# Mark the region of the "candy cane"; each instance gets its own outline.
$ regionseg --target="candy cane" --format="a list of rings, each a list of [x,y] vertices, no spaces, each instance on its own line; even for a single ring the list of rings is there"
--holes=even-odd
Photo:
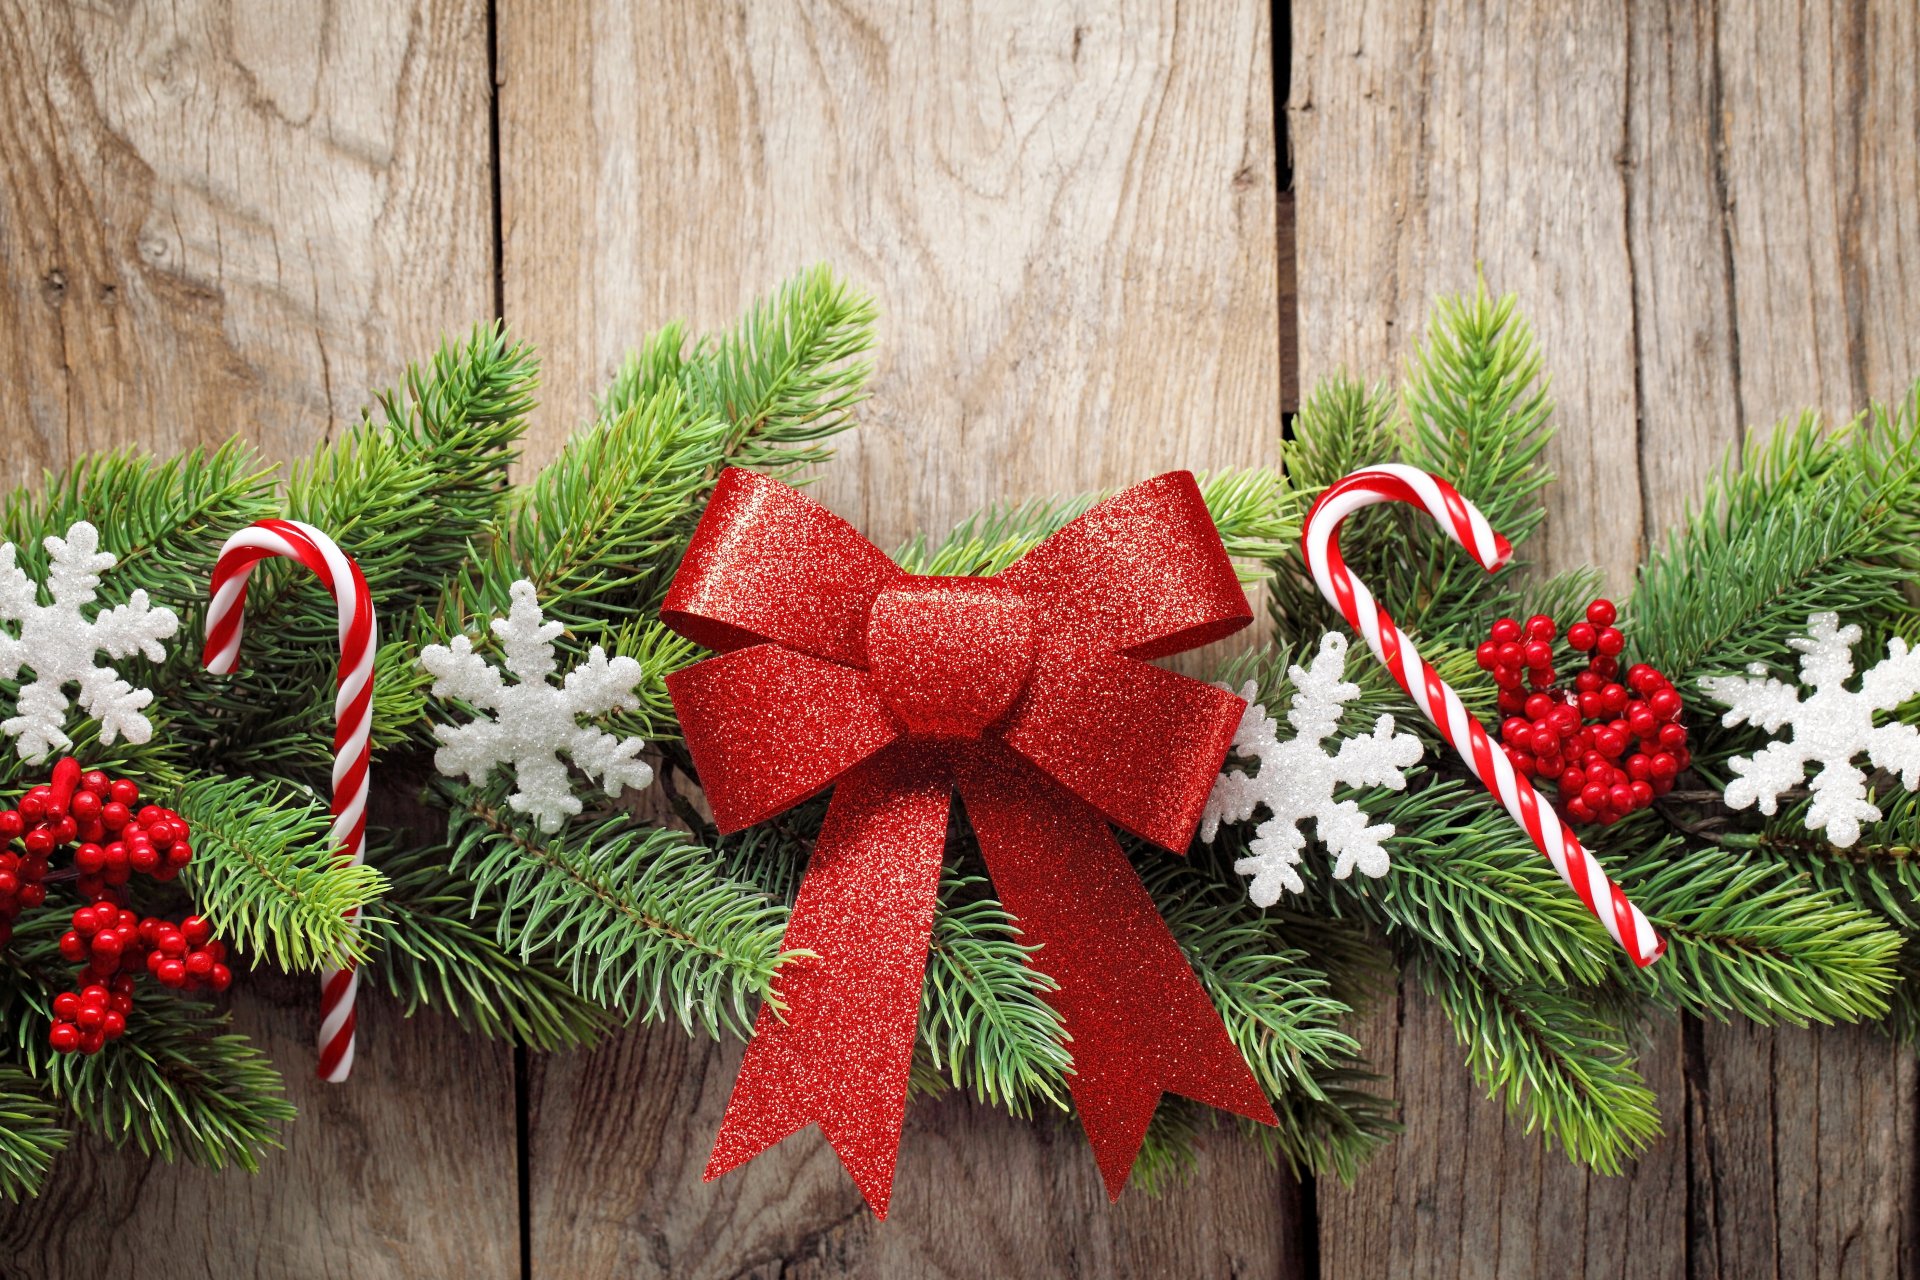
[[[257,562],[276,555],[296,559],[316,573],[337,604],[340,653],[336,694],[331,835],[339,864],[357,865],[363,862],[370,761],[370,725],[376,628],[369,591],[359,567],[327,535],[303,522],[269,519],[233,534],[222,547],[212,579],[203,663],[213,674],[231,674],[237,662],[248,578]],[[329,1082],[340,1083],[349,1075],[354,1056],[358,973],[350,962],[323,971],[318,1075]],[[357,924],[357,910],[347,914]]]
[[[1524,828],[1561,877],[1637,965],[1643,968],[1661,957],[1666,945],[1525,776],[1518,774],[1504,751],[1496,747],[1483,725],[1466,710],[1457,694],[1420,655],[1412,639],[1399,631],[1362,582],[1347,570],[1337,541],[1343,519],[1362,507],[1396,500],[1421,507],[1489,572],[1498,571],[1512,556],[1511,544],[1492,530],[1484,515],[1443,480],[1407,465],[1386,464],[1360,469],[1324,490],[1310,512],[1302,539],[1307,561],[1321,592],[1365,638],[1372,650],[1473,772]],[[1604,910],[1598,898],[1603,891],[1608,901]]]

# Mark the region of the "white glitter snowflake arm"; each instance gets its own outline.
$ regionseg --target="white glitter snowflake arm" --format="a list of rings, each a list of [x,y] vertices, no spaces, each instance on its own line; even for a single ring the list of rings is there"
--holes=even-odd
[[[1887,658],[1864,674],[1858,693],[1845,688],[1854,668],[1851,649],[1863,637],[1859,626],[1841,626],[1835,613],[1812,614],[1807,635],[1788,641],[1800,653],[1802,682],[1814,692],[1803,701],[1797,691],[1779,680],[1764,678],[1765,666],[1750,666],[1751,677],[1710,677],[1700,682],[1709,695],[1729,707],[1722,720],[1729,727],[1749,722],[1771,734],[1790,724],[1793,736],[1767,745],[1751,757],[1732,757],[1725,801],[1733,809],[1757,805],[1762,814],[1775,815],[1780,797],[1805,782],[1809,763],[1819,767],[1808,787],[1811,798],[1805,822],[1809,829],[1823,830],[1834,845],[1847,848],[1859,840],[1862,824],[1880,820],[1881,810],[1867,799],[1866,775],[1852,760],[1864,752],[1877,767],[1899,772],[1908,788],[1920,783],[1920,733],[1911,725],[1874,726],[1874,713],[1892,710],[1920,690],[1920,658],[1901,640],[1891,640]]]
[[[1343,740],[1337,753],[1330,757],[1320,743],[1336,731],[1344,704],[1360,695],[1359,686],[1344,679],[1346,636],[1330,631],[1309,666],[1289,669],[1296,696],[1287,718],[1297,732],[1288,742],[1279,742],[1276,723],[1255,701],[1257,690],[1251,681],[1240,693],[1250,703],[1234,740],[1233,753],[1258,760],[1258,773],[1222,772],[1203,812],[1200,837],[1211,842],[1221,822],[1243,822],[1263,805],[1271,815],[1256,828],[1247,857],[1236,860],[1235,871],[1253,877],[1248,896],[1259,906],[1271,906],[1283,891],[1302,892],[1306,886],[1298,871],[1306,841],[1299,824],[1312,817],[1320,841],[1336,855],[1333,876],[1344,879],[1356,869],[1371,877],[1383,876],[1391,867],[1384,840],[1394,833],[1390,824],[1372,824],[1354,800],[1335,801],[1332,794],[1339,785],[1405,788],[1404,770],[1418,762],[1423,750],[1416,736],[1396,732],[1392,716],[1381,715],[1371,734]]]
[[[23,666],[31,668],[35,678],[20,688],[14,715],[0,723],[0,732],[15,738],[20,758],[34,764],[71,745],[64,729],[69,709],[67,686],[77,684],[79,708],[101,724],[100,741],[110,745],[122,737],[135,744],[150,741],[153,726],[142,711],[154,701],[150,691],[132,686],[113,667],[94,664],[99,652],[119,660],[140,652],[154,662],[165,658],[164,640],[178,631],[178,618],[170,609],[153,607],[145,591],[135,590],[127,602],[87,619],[83,609],[95,603],[102,573],[116,564],[114,555],[98,550],[98,530],[84,520],[71,525],[65,537],[49,536],[43,540],[50,557],[47,585],[52,604],[39,605],[35,588],[18,566],[13,544],[0,545],[0,621],[19,623],[18,637],[0,630],[0,678],[14,678]]]
[[[463,776],[478,786],[502,763],[513,766],[517,788],[508,798],[512,809],[532,816],[542,831],[554,832],[583,808],[560,756],[564,753],[583,773],[599,781],[611,798],[627,787],[646,787],[653,779],[652,769],[636,757],[646,744],[637,737],[621,738],[578,722],[580,718],[638,706],[634,690],[645,674],[639,663],[625,656],[609,659],[599,646],[557,686],[550,679],[558,667],[553,643],[564,631],[562,623],[545,621],[531,581],[513,583],[509,615],[491,624],[504,649],[504,664],[517,682],[508,684],[497,667],[475,653],[466,637],[456,637],[450,646],[429,646],[422,651],[422,664],[435,675],[434,695],[461,699],[484,714],[463,725],[435,727],[442,746],[435,756],[436,769],[448,776]]]

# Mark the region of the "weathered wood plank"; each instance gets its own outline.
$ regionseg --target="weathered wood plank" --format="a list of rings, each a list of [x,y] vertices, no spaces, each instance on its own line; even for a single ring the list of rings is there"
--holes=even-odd
[[[1731,371],[1741,417],[1753,432],[1810,405],[1843,422],[1872,399],[1896,397],[1920,371],[1920,18],[1909,4],[1886,0],[1859,6],[1725,3],[1717,7],[1708,57],[1721,136],[1718,180],[1724,192],[1726,293],[1737,321]],[[1916,1217],[1916,1092],[1920,1084],[1914,1055],[1863,1029],[1766,1029],[1708,1024],[1701,1030],[1693,1105],[1694,1248],[1699,1272],[1759,1276],[1912,1275],[1920,1271],[1920,1221]]]
[[[89,449],[138,443],[162,454],[241,432],[277,459],[303,453],[440,337],[493,311],[486,10],[480,0],[432,0],[400,5],[351,1],[329,5],[6,5],[0,9],[0,374],[0,473],[10,486]],[[364,1276],[495,1274],[518,1267],[512,1054],[468,1039],[436,1017],[404,1024],[384,998],[365,998],[360,1062],[348,1087],[313,1081],[314,980],[247,976],[233,998],[240,1022],[280,1064],[303,1116],[259,1178],[146,1165],[135,1156],[86,1148],[64,1163],[43,1199],[0,1217],[0,1270],[12,1275],[330,1274]]]
[[[1342,359],[1381,373],[1432,291],[1457,288],[1477,262],[1497,289],[1518,289],[1549,353],[1563,438],[1588,459],[1571,473],[1561,452],[1562,487],[1607,479],[1610,497],[1590,511],[1589,547],[1549,546],[1550,564],[1596,560],[1617,586],[1648,538],[1668,528],[1742,429],[1812,402],[1845,415],[1868,395],[1892,395],[1920,366],[1914,346],[1915,174],[1911,10],[1878,5],[1830,24],[1826,9],[1732,13],[1648,1],[1613,15],[1578,6],[1483,31],[1455,7],[1296,8],[1293,126],[1300,259],[1326,274],[1301,273],[1302,376],[1307,382]],[[1861,1030],[1807,1032],[1709,1026],[1695,1031],[1683,1087],[1678,1036],[1662,1032],[1645,1067],[1663,1096],[1669,1135],[1625,1180],[1583,1179],[1560,1163],[1534,1170],[1477,1137],[1481,1119],[1432,1082],[1460,1070],[1442,1021],[1420,1002],[1404,1002],[1376,1017],[1413,1128],[1351,1195],[1322,1190],[1322,1245],[1327,1274],[1528,1274],[1546,1257],[1598,1274],[1889,1274],[1912,1265],[1913,1059]],[[1544,184],[1562,184],[1565,199],[1515,203]],[[1685,1141],[1673,1112],[1685,1098]],[[1616,429],[1638,420],[1638,441]]]
[[[941,530],[987,501],[1126,482],[1170,465],[1217,466],[1270,457],[1278,392],[1273,111],[1266,5],[1224,0],[1178,16],[1173,5],[987,3],[965,6],[670,4],[569,11],[507,0],[500,12],[505,293],[509,319],[545,352],[549,404],[576,415],[648,326],[673,315],[725,324],[756,291],[819,259],[877,291],[884,325],[873,399],[817,492],[886,545],[918,529]]]
[[[507,0],[499,15],[506,315],[546,352],[550,403],[576,411],[643,331],[676,313],[713,325],[793,269],[824,258],[878,293],[883,321],[873,400],[817,492],[886,545],[916,528],[938,531],[983,502],[1128,481],[1172,465],[1217,466],[1272,458],[1281,392],[1274,138],[1266,5],[983,4],[966,7],[676,5],[568,12]],[[1295,1187],[1237,1144],[1223,1141],[1190,1188],[1107,1209],[1078,1133],[1036,1131],[958,1102],[913,1110],[892,1215],[875,1225],[816,1134],[804,1135],[711,1187],[698,1182],[738,1057],[665,1030],[636,1031],[596,1055],[546,1062],[533,1078],[532,1253],[540,1276],[627,1270],[650,1275],[1291,1274],[1299,1265]]]
[[[1615,590],[1628,585],[1649,523],[1672,519],[1665,497],[1646,502],[1636,446],[1635,252],[1650,215],[1628,199],[1629,29],[1623,12],[1564,4],[1492,19],[1473,6],[1443,3],[1421,6],[1296,5],[1289,137],[1296,170],[1302,386],[1342,365],[1370,377],[1391,376],[1418,337],[1433,295],[1469,289],[1480,269],[1495,290],[1519,292],[1553,373],[1559,433],[1548,459],[1562,480],[1550,494],[1545,546],[1533,550],[1552,569],[1595,563]],[[1668,1134],[1625,1179],[1595,1178],[1569,1165],[1478,1095],[1444,1016],[1410,989],[1363,1025],[1404,1106],[1408,1132],[1347,1190],[1322,1184],[1318,1198],[1324,1275],[1529,1276],[1547,1267],[1592,1275],[1670,1275],[1684,1269],[1686,1173],[1679,1028],[1661,1028],[1642,1065],[1665,1105]],[[1664,267],[1685,249],[1659,241],[1654,255]]]

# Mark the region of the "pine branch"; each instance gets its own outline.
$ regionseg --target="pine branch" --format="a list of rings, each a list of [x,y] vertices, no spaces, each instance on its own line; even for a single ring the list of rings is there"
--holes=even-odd
[[[1502,1097],[1510,1115],[1525,1121],[1528,1133],[1538,1128],[1549,1143],[1563,1146],[1570,1158],[1607,1174],[1619,1173],[1624,1160],[1643,1150],[1661,1131],[1656,1099],[1637,1072],[1626,1034],[1566,992],[1540,987],[1510,987],[1440,952],[1422,953],[1415,967],[1427,991],[1438,998],[1467,1052],[1468,1064],[1490,1097]]]
[[[1071,1062],[1060,1019],[1045,997],[1057,985],[1027,963],[1033,948],[1020,943],[1016,924],[999,903],[986,896],[989,886],[983,877],[961,874],[950,866],[943,877],[922,990],[919,1040],[933,1071],[983,1100],[1022,1116],[1030,1114],[1036,1100],[1058,1108],[1068,1106],[1064,1075]]]
[[[1712,1018],[1737,1013],[1760,1023],[1853,1021],[1883,1015],[1903,940],[1880,917],[1766,859],[1724,848],[1686,848],[1677,837],[1636,841],[1629,853],[1601,853],[1609,874],[1626,887],[1670,948],[1660,963],[1629,973],[1628,982],[1661,1006]]]
[[[498,904],[448,867],[454,852],[445,845],[416,845],[395,833],[378,838],[369,857],[391,877],[387,893],[361,919],[379,962],[366,972],[398,999],[409,1016],[420,1008],[444,1008],[473,1031],[547,1051],[590,1045],[613,1025],[605,1011],[575,992],[562,971],[539,956],[529,957],[498,940],[508,934]]]
[[[1472,295],[1437,301],[1424,347],[1408,369],[1403,420],[1388,430],[1384,392],[1368,392],[1350,380],[1336,382],[1311,396],[1298,419],[1292,457],[1301,460],[1313,481],[1300,481],[1306,498],[1315,496],[1308,483],[1330,484],[1332,468],[1398,460],[1445,477],[1485,513],[1493,527],[1519,548],[1545,517],[1539,494],[1553,478],[1539,461],[1552,432],[1539,348],[1510,295],[1495,301],[1481,284]],[[1520,587],[1512,571],[1489,576],[1423,512],[1397,504],[1348,520],[1341,537],[1344,560],[1389,608],[1398,622],[1423,642],[1471,649],[1494,618],[1517,608]],[[1278,561],[1272,608],[1284,634],[1300,638],[1338,624],[1295,549]],[[1399,456],[1361,456],[1361,449],[1383,449],[1395,435],[1400,440]]]
[[[386,882],[374,865],[337,866],[329,835],[330,819],[325,807],[278,781],[203,777],[182,788],[173,804],[193,830],[195,857],[182,876],[201,913],[213,924],[216,935],[283,970],[314,970],[345,957],[365,959],[366,941],[346,914],[376,901]]]
[[[37,1195],[55,1157],[66,1147],[69,1138],[58,1109],[32,1077],[16,1067],[0,1064],[0,1198],[17,1203]]]
[[[527,956],[550,955],[578,993],[602,1005],[625,1008],[646,1019],[672,1016],[690,1030],[697,1025],[716,1037],[723,1025],[745,1035],[757,1001],[775,999],[775,971],[789,956],[779,948],[787,914],[776,902],[724,874],[714,855],[679,831],[649,826],[622,815],[583,815],[550,837],[507,809],[500,783],[484,792],[437,783],[428,796],[448,811],[452,869],[473,882],[476,906],[488,896],[499,905],[499,942]]]
[[[1630,605],[1630,633],[1640,658],[1658,667],[1683,690],[1694,688],[1699,675],[1740,670],[1757,661],[1786,676],[1794,658],[1785,641],[1802,630],[1810,612],[1834,610],[1875,630],[1904,622],[1914,615],[1902,588],[1914,577],[1920,528],[1920,420],[1912,409],[1916,392],[1899,414],[1878,408],[1841,430],[1829,433],[1811,412],[1778,427],[1766,441],[1751,445],[1711,484],[1702,503],[1644,566]]]
[[[117,1145],[134,1145],[141,1153],[171,1160],[181,1157],[217,1169],[233,1164],[256,1173],[263,1150],[279,1146],[278,1130],[295,1115],[285,1098],[281,1078],[269,1061],[242,1036],[228,1031],[230,1017],[178,997],[136,1004],[125,1035],[99,1056],[45,1054],[36,1071],[94,1133]]]

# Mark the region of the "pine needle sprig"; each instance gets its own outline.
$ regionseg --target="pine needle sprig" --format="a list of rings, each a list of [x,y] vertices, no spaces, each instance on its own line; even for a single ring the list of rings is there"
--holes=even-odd
[[[582,814],[556,835],[545,835],[507,807],[500,784],[483,791],[437,784],[428,795],[449,812],[450,867],[473,882],[476,906],[489,897],[499,908],[499,941],[526,956],[549,956],[582,996],[648,1019],[673,1017],[689,1030],[697,1026],[717,1037],[723,1026],[745,1035],[757,1002],[777,999],[775,975],[789,955],[780,948],[787,916],[784,906],[725,874],[716,856],[680,831],[648,825],[622,814]]]
[[[45,1054],[35,1071],[92,1132],[117,1145],[133,1145],[143,1154],[170,1160],[182,1157],[218,1170],[233,1164],[254,1173],[265,1150],[279,1146],[279,1130],[294,1117],[279,1072],[244,1036],[229,1031],[230,1018],[192,1000],[178,998],[137,1004],[112,1052],[92,1056]],[[45,1025],[40,1025],[38,1038],[44,1043]]]
[[[1626,1031],[1602,1019],[1592,1007],[1562,989],[1508,986],[1479,969],[1437,952],[1421,953],[1415,968],[1427,992],[1438,999],[1467,1052],[1467,1063],[1482,1087],[1505,1102],[1508,1113],[1564,1148],[1570,1158],[1606,1174],[1619,1174],[1625,1160],[1645,1149],[1661,1133],[1657,1100],[1637,1071]]]
[[[184,786],[172,804],[192,828],[195,855],[182,880],[219,937],[283,970],[315,970],[344,958],[365,959],[368,942],[347,914],[365,907],[379,897],[386,881],[375,865],[338,865],[330,836],[330,818],[324,805],[278,780],[203,776]]]
[[[69,1135],[59,1109],[36,1080],[17,1067],[0,1064],[0,1197],[15,1204],[37,1195],[53,1162],[68,1143]]]
[[[1893,414],[1882,407],[1838,431],[1828,431],[1812,412],[1788,422],[1729,461],[1700,504],[1644,566],[1628,608],[1637,653],[1686,690],[1703,674],[1740,670],[1757,661],[1792,679],[1792,653],[1785,641],[1804,630],[1809,613],[1832,610],[1858,622],[1883,624],[1912,615],[1904,589],[1912,578],[1920,532],[1920,417],[1909,408]]]
[[[454,852],[443,844],[420,845],[395,833],[380,833],[368,856],[389,877],[389,889],[360,919],[378,959],[368,974],[399,1001],[408,1015],[421,1008],[442,1008],[471,1031],[548,1051],[591,1045],[611,1029],[615,1021],[608,1011],[577,993],[563,972],[546,959],[503,944],[502,911],[494,899],[448,868]]]
[[[1630,854],[1601,853],[1610,875],[1625,886],[1670,947],[1659,963],[1630,973],[1627,981],[1660,1006],[1718,1019],[1734,1013],[1764,1024],[1785,1021],[1800,1025],[1876,1018],[1886,1012],[1903,939],[1879,917],[1772,860],[1724,847],[1691,848],[1674,836],[1639,843]]]
[[[1057,1108],[1068,1106],[1065,1076],[1071,1061],[1059,1016],[1045,998],[1057,985],[1027,961],[1035,948],[1021,942],[1016,924],[1001,905],[989,896],[984,877],[960,873],[950,865],[943,876],[922,991],[919,1039],[931,1069],[982,1100],[1025,1117],[1038,1101]]]

